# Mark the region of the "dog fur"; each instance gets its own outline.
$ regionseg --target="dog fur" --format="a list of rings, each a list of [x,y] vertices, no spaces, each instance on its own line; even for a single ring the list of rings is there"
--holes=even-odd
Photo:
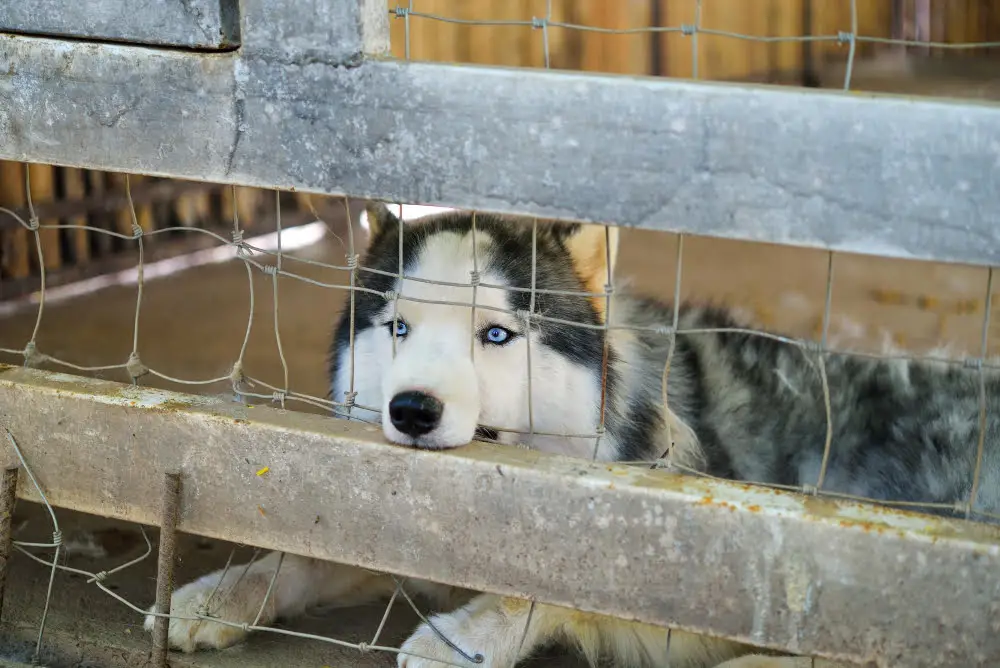
[[[668,381],[668,410],[663,405],[663,368],[670,355],[671,306],[616,290],[610,305],[602,294],[615,269],[618,229],[452,212],[403,226],[384,205],[369,208],[370,241],[355,303],[353,418],[380,413],[384,432],[392,443],[430,449],[459,447],[483,435],[553,453],[612,461],[658,459],[668,452],[671,461],[718,477],[795,486],[816,484],[823,459],[828,425],[820,369],[813,353],[748,332],[725,309],[683,304],[679,310],[680,330],[714,330],[677,334]],[[962,506],[970,497],[979,444],[980,378],[978,370],[936,363],[831,355],[824,360],[834,432],[823,489],[871,498]],[[422,623],[403,645],[399,666],[426,668],[448,662],[506,668],[555,640],[575,645],[592,664],[605,654],[621,667],[670,666],[674,668],[834,666],[827,662],[766,655],[736,643],[674,631],[668,646],[666,629],[561,608],[412,581],[409,588],[432,599],[444,611],[430,621],[458,646],[483,656],[483,664],[468,663]],[[279,562],[283,559],[262,625],[320,604],[351,605],[389,596],[396,586],[387,575],[296,556],[271,554],[248,567],[229,570],[212,614],[239,622],[252,622]],[[242,628],[174,619],[170,623],[170,645],[183,650],[232,645],[246,635]],[[998,422],[988,419],[974,510],[1000,511]],[[333,397],[340,402],[350,388],[350,314],[346,308],[334,334],[330,369]],[[182,587],[174,593],[172,610],[180,615],[197,612],[223,576],[217,571]],[[409,417],[427,413],[394,411],[393,400],[408,391],[433,398],[436,420],[417,428]],[[996,372],[984,371],[989,416],[1000,415],[1000,385]],[[595,449],[594,439],[548,435],[593,433],[599,424],[605,351],[605,433]],[[401,253],[406,279],[403,284],[395,277]],[[612,325],[605,350],[604,323]]]

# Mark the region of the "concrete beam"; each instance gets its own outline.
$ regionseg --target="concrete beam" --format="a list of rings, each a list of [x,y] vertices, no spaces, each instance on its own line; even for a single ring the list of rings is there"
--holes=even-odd
[[[891,666],[998,665],[1000,640],[994,626],[1000,593],[1000,528],[992,527],[649,470],[593,463],[482,443],[448,452],[428,452],[387,445],[376,427],[260,406],[249,408],[219,400],[14,367],[0,367],[0,428],[10,430],[53,505],[146,524],[157,523],[164,472],[179,471],[183,484],[178,530],[499,593],[723,636],[780,649]],[[0,454],[0,467],[18,463],[9,445]],[[38,500],[22,470],[19,494]]]

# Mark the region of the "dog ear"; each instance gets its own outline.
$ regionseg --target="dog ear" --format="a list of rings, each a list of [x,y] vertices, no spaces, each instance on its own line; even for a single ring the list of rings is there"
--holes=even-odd
[[[563,242],[571,257],[575,271],[584,285],[587,292],[603,294],[606,286],[613,277],[616,265],[619,242],[619,227],[594,224],[574,224],[564,227]],[[606,297],[596,296],[590,297],[602,322],[606,319]]]
[[[365,211],[369,232],[369,246],[387,230],[398,228],[399,224],[399,219],[389,208],[385,203],[381,202],[370,201],[366,204]]]

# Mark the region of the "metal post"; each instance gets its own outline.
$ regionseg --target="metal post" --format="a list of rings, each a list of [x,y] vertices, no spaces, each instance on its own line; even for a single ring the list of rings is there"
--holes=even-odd
[[[0,617],[2,617],[2,612],[6,581],[13,544],[13,518],[16,502],[16,496],[19,467],[8,467],[4,472],[0,484]]]
[[[173,589],[176,540],[176,528],[179,510],[180,486],[180,476],[176,473],[165,474],[161,514],[155,608],[157,613],[166,614],[170,613],[170,601]],[[157,668],[166,668],[167,662],[169,619],[165,617],[157,617],[154,623],[153,636],[152,667]]]

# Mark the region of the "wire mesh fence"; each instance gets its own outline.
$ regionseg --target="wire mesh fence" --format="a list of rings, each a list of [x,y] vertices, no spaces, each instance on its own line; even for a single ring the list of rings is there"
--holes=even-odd
[[[527,337],[526,358],[527,425],[483,424],[476,436],[512,445],[537,444],[547,438],[585,440],[592,459],[611,459],[607,445],[609,400],[607,383],[615,333],[627,331],[651,336],[668,350],[660,381],[664,415],[670,416],[669,380],[680,341],[725,336],[768,339],[792,348],[816,375],[825,425],[822,458],[815,481],[791,485],[764,479],[744,482],[798,492],[941,513],[987,522],[1000,521],[998,510],[982,500],[983,466],[990,430],[988,386],[1000,364],[988,358],[992,318],[993,269],[988,270],[983,292],[980,346],[975,356],[956,358],[903,353],[879,354],[837,349],[831,345],[831,306],[835,289],[836,253],[827,253],[824,303],[817,340],[787,336],[750,327],[689,326],[681,306],[685,235],[678,236],[669,318],[651,325],[620,324],[614,320],[617,293],[611,269],[612,227],[604,228],[607,275],[600,278],[597,290],[549,289],[538,286],[537,243],[542,221],[510,223],[531,226],[531,256],[517,259],[528,267],[529,286],[515,286],[486,279],[477,248],[477,212],[471,212],[471,269],[466,280],[446,281],[407,274],[404,247],[408,224],[399,203],[396,267],[391,272],[365,265],[348,205],[343,263],[330,263],[290,253],[283,245],[280,197],[275,193],[275,247],[266,249],[247,240],[235,209],[229,238],[210,230],[182,228],[185,233],[211,236],[245,267],[248,280],[248,317],[244,336],[227,373],[203,378],[181,378],[146,364],[140,350],[144,292],[147,286],[144,239],[167,230],[144,231],[132,205],[132,235],[106,229],[71,227],[134,242],[138,257],[135,278],[136,292],[130,351],[126,359],[112,364],[83,364],[49,353],[37,343],[47,313],[42,234],[47,230],[67,229],[67,225],[41,223],[33,211],[30,182],[24,183],[29,218],[7,209],[0,210],[34,237],[43,276],[33,331],[23,347],[0,347],[0,353],[21,359],[26,366],[50,366],[88,374],[121,374],[135,385],[150,377],[195,388],[228,385],[239,402],[272,402],[284,408],[306,407],[381,426],[383,406],[360,402],[355,378],[365,375],[364,365],[355,359],[355,298],[367,294],[391,306],[392,352],[396,356],[400,333],[396,326],[403,304],[468,309],[472,337],[469,342],[470,355],[475,362],[477,312],[509,316],[530,332],[545,324],[596,331],[602,338],[599,360],[601,383],[599,410],[592,417],[593,427],[570,432],[542,429],[537,398],[538,352]],[[872,498],[850,493],[849,483],[831,488],[827,470],[837,451],[837,388],[830,385],[830,368],[848,358],[927,363],[973,378],[977,388],[975,453],[967,497],[944,503],[910,499]],[[624,28],[580,25],[554,19],[550,0],[545,14],[524,20],[474,20],[419,11],[419,0],[389,8],[390,17],[405,24],[405,52],[410,54],[412,24],[417,21],[519,27],[538,34],[545,67],[550,66],[550,30],[587,31],[626,36],[638,33],[658,33],[692,41],[692,77],[698,78],[699,39],[734,39],[773,43],[831,42],[849,49],[843,89],[850,90],[857,44],[874,44],[967,50],[999,47],[1000,41],[954,44],[860,35],[857,26],[858,1],[850,2],[852,23],[839,32],[823,35],[774,36],[733,33],[701,24],[701,8],[713,0],[698,0],[689,24]],[[350,325],[348,387],[343,396],[321,396],[297,390],[291,382],[287,357],[289,333],[281,331],[281,279],[306,282],[316,287],[344,292]],[[266,572],[271,576],[253,615],[247,619],[224,619],[214,613],[260,560],[257,552],[248,564],[235,565],[232,553],[219,579],[194,616],[157,612],[154,617],[224,625],[242,632],[261,631],[319,640],[364,652],[400,653],[400,648],[384,645],[383,632],[390,611],[402,600],[427,622],[401,578],[396,578],[383,616],[370,641],[357,643],[265,625],[285,556],[280,554]],[[63,538],[55,509],[45,501],[53,527],[51,542],[14,542],[20,552],[51,569],[46,611],[42,613],[34,659],[38,660],[43,646],[48,605],[60,572],[77,574],[140,616],[147,614],[146,602],[129,601],[107,586],[108,581],[153,554],[149,538],[142,556],[94,573],[60,563]],[[275,353],[281,365],[280,381],[272,382],[248,373],[245,356],[261,301],[254,280],[256,274],[270,282]],[[587,299],[608,315],[605,321],[586,323],[553,316],[537,308],[537,299]],[[706,477],[714,476],[669,447],[657,457],[627,461],[632,465]],[[526,309],[502,308],[481,301],[483,293],[490,290],[528,294]],[[46,494],[10,430],[4,435],[43,502]],[[473,648],[461,647],[439,630],[440,639],[466,662],[479,663],[487,659]],[[300,270],[308,265],[339,273],[339,280],[317,280]],[[415,287],[431,285],[463,298],[431,298]],[[665,418],[668,444],[684,439],[670,430],[686,428]],[[368,287],[370,277],[379,276],[393,286],[386,290]],[[521,640],[527,635],[536,605],[531,602]],[[669,656],[670,632],[664,630],[664,649]],[[39,556],[39,551],[51,551],[51,558]]]
[[[394,33],[400,39],[393,52],[409,61],[421,41],[456,39],[459,31],[468,45],[451,54],[445,44],[435,50],[421,49],[424,58],[473,62],[507,61],[504,54],[484,54],[476,50],[477,40],[493,33],[475,32],[477,28],[504,28],[506,39],[517,40],[530,57],[519,65],[548,68],[558,59],[558,67],[689,78],[730,79],[761,75],[760,69],[780,63],[789,69],[817,67],[823,57],[833,55],[846,61],[839,87],[852,90],[855,68],[862,54],[910,52],[963,55],[988,55],[1000,45],[989,18],[981,15],[975,28],[963,32],[962,19],[972,8],[948,7],[956,16],[945,16],[938,7],[932,12],[925,3],[851,2],[836,3],[812,2],[791,3],[776,9],[766,3],[742,5],[721,0],[691,0],[680,3],[635,3],[612,10],[579,6],[551,0],[527,3],[504,10],[492,9],[499,17],[434,0],[389,3]],[[577,59],[554,51],[552,42],[567,43],[594,35],[619,39]],[[729,26],[762,23],[766,22],[780,31],[773,34],[740,31]],[[739,44],[780,50],[778,55],[726,50]],[[629,51],[630,40],[645,40],[637,58],[619,56]],[[805,72],[794,84],[815,85],[815,73]],[[608,19],[613,25],[590,24],[575,19]],[[980,97],[981,91],[967,90],[969,97]],[[649,67],[650,51],[655,65]],[[970,66],[966,60],[966,77]]]

